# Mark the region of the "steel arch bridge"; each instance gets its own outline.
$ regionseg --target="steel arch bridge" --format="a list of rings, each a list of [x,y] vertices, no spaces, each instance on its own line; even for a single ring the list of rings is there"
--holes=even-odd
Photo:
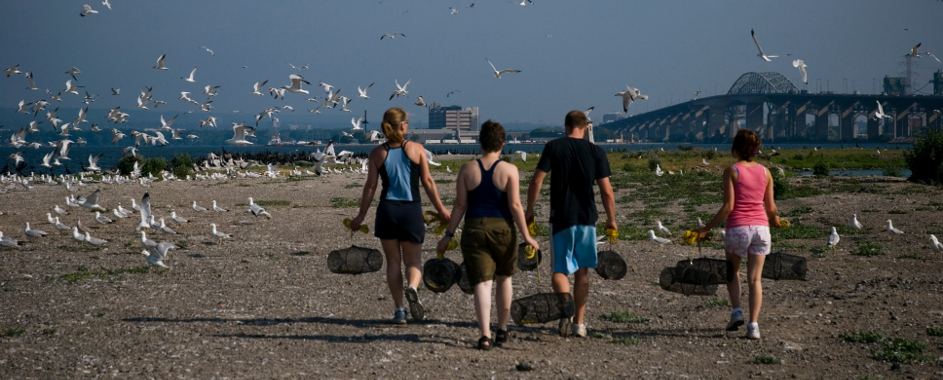
[[[799,92],[799,88],[783,75],[777,72],[749,72],[744,74],[736,81],[727,93],[729,95],[762,94],[795,94]]]

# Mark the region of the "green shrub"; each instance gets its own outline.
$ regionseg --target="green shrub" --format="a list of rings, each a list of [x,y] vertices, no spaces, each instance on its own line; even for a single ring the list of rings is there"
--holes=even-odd
[[[916,182],[931,184],[943,184],[943,131],[937,130],[932,130],[926,133],[916,136],[913,146],[913,150],[904,153],[904,157],[907,164],[912,173],[909,180]]]
[[[826,163],[822,161],[818,161],[813,167],[813,175],[818,176],[829,176],[829,165]]]
[[[926,334],[932,336],[943,336],[943,327],[928,327],[926,330]]]
[[[886,338],[883,334],[874,332],[854,332],[850,333],[844,333],[839,335],[839,338],[847,342],[852,343],[873,343],[880,342],[886,339]]]
[[[655,156],[648,158],[648,165],[650,170],[653,171],[655,170],[657,166],[661,164],[661,161],[659,157]]]
[[[177,177],[183,179],[187,177],[193,175],[193,158],[190,154],[186,153],[180,154],[175,154],[173,158],[170,163],[170,167],[173,174]]]
[[[5,328],[3,335],[6,336],[18,336],[24,334],[26,330],[22,328],[7,328],[6,330]]]
[[[782,359],[779,358],[772,355],[755,355],[752,360],[753,364],[782,364]]]
[[[854,255],[865,256],[873,256],[884,255],[884,248],[881,244],[868,241],[866,241],[858,246],[857,250],[853,252]]]
[[[717,154],[717,152],[712,149],[709,149],[708,151],[707,149],[703,155],[706,159],[712,159],[716,158]]]
[[[142,155],[136,154],[134,155],[124,155],[119,161],[117,166],[120,171],[121,175],[127,175],[132,172],[134,167],[134,163],[136,162],[140,165],[142,165],[144,160]]]
[[[923,354],[923,350],[928,347],[927,343],[898,338],[886,340],[883,348],[870,351],[874,359],[895,362],[904,363],[921,362],[930,359],[929,355]]]
[[[141,168],[142,176],[148,176],[148,174],[152,175],[156,177],[163,171],[167,168],[167,163],[165,159],[160,157],[153,158],[149,158],[145,159]]]
[[[902,171],[898,168],[894,168],[893,167],[889,168],[885,168],[882,173],[884,176],[897,177],[903,177]]]

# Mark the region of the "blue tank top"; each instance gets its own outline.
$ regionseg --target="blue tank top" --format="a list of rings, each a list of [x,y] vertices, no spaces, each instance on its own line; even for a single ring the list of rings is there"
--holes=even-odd
[[[475,189],[468,192],[468,210],[466,216],[468,218],[493,217],[507,219],[511,219],[512,215],[508,203],[508,194],[499,190],[495,187],[493,180],[493,175],[495,167],[502,161],[498,159],[489,170],[485,170],[481,161],[476,159],[481,172],[481,182]]]
[[[397,148],[390,148],[388,144],[383,145],[387,152],[387,156],[383,163],[378,170],[381,177],[382,185],[380,200],[411,201],[420,201],[419,186],[419,165],[411,161],[406,154],[404,149],[406,142],[404,141],[403,145]]]

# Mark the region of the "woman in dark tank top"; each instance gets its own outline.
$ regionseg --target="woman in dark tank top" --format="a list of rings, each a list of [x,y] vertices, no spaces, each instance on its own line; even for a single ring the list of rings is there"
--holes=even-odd
[[[505,132],[501,125],[488,120],[482,126],[479,138],[483,154],[481,158],[464,164],[459,172],[456,187],[456,197],[451,220],[447,227],[446,236],[438,242],[437,250],[442,253],[464,217],[464,224],[461,240],[461,248],[469,281],[474,287],[474,299],[476,315],[480,325],[481,337],[478,342],[478,349],[489,350],[494,345],[500,346],[508,340],[507,326],[512,298],[512,276],[517,270],[517,229],[527,243],[537,250],[539,244],[528,234],[519,192],[519,174],[516,166],[499,160],[505,141]],[[497,282],[496,299],[498,327],[493,340],[490,329],[492,284]]]

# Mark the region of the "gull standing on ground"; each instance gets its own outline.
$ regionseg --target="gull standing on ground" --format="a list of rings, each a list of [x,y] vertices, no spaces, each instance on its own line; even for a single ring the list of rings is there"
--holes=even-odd
[[[864,227],[857,219],[857,218],[856,214],[853,214],[853,219],[851,223],[851,226],[856,229],[858,230],[862,230]]]
[[[177,234],[176,231],[175,231],[165,224],[164,218],[161,218],[160,221],[159,228],[162,232],[170,234]]]
[[[120,219],[124,219],[129,217],[129,215],[121,212],[116,208],[117,209],[113,209],[113,215],[118,218]]]
[[[192,202],[191,209],[198,212],[207,211],[207,209],[203,207],[197,205],[195,200],[193,201]]]
[[[836,246],[840,240],[840,237],[837,231],[835,226],[831,227],[831,233],[829,237],[827,238],[826,245],[834,250]]]
[[[145,231],[141,230],[143,231],[140,231],[141,235],[140,242],[144,248],[152,248],[157,246],[156,242],[146,237]]]
[[[81,17],[84,17],[90,14],[96,14],[99,12],[94,10],[87,4],[85,4],[84,3],[82,12],[80,14]]]
[[[886,228],[888,232],[891,232],[898,235],[904,234],[904,232],[903,231],[893,227],[892,222],[890,219],[888,219]]]
[[[99,211],[94,212],[96,215],[95,220],[99,223],[105,225],[110,224],[115,222],[111,219],[106,216],[101,215]]]
[[[116,211],[126,215],[130,215],[134,213],[134,211],[132,208],[131,210],[123,208],[119,201]]]
[[[627,112],[630,106],[634,100],[639,99],[643,100],[648,99],[648,95],[642,95],[639,90],[627,84],[627,89],[623,91],[616,94],[616,96],[621,96],[623,100],[623,106],[624,112]]]
[[[660,220],[658,220],[657,222],[656,220],[657,226],[657,230],[662,233],[669,234],[667,235],[672,235],[671,231],[664,226]]]
[[[212,203],[212,209],[217,212],[226,212],[229,211],[218,206],[217,205],[216,200],[213,200]]]
[[[182,77],[180,78],[186,81],[186,82],[195,83],[195,81],[194,76],[197,69],[197,67],[194,67],[189,76],[190,77]]]
[[[272,218],[270,214],[263,208],[259,205],[255,204],[252,197],[248,197],[249,205],[249,212],[256,216],[265,215],[268,219]]]
[[[0,231],[0,247],[4,247],[9,248],[18,247],[19,243],[16,239],[8,237],[3,235],[2,231]]]
[[[29,239],[45,236],[48,234],[45,231],[32,229],[31,230],[29,222],[26,222],[25,225],[24,233],[27,237]]]
[[[931,242],[929,246],[931,249],[937,252],[943,252],[943,243],[939,242],[936,236],[932,234],[930,236]]]
[[[707,166],[711,165],[705,160],[707,159],[702,158],[702,165]]]
[[[376,83],[374,82],[362,89],[358,86],[358,90],[359,94],[358,97],[365,98],[369,98],[367,95],[367,91]]]
[[[103,239],[91,237],[89,233],[85,231],[84,240],[84,241],[96,246],[100,246],[106,243],[107,243],[107,241]]]
[[[233,237],[229,234],[224,233],[217,230],[217,228],[216,224],[211,224],[211,235],[218,239],[218,245],[222,245],[221,244],[222,239],[229,239]]]
[[[755,33],[753,29],[751,29],[751,36],[753,39],[759,52],[758,52],[757,56],[764,60],[765,61],[770,62],[772,57],[780,57],[777,55],[766,55],[762,50],[755,36]]]
[[[518,73],[522,71],[518,70],[508,69],[502,70],[500,71],[496,69],[494,65],[486,58],[486,62],[487,61],[494,71],[494,76],[499,79],[500,79],[502,74],[511,73]]]
[[[664,175],[665,172],[660,168],[660,164],[656,164],[655,174],[658,176],[660,176]]]
[[[793,66],[799,69],[804,84],[808,84],[807,73],[806,69],[807,65],[805,65],[803,60],[799,59],[793,61]]]
[[[398,80],[394,79],[395,85],[396,83],[397,89],[391,95],[389,99],[390,100],[391,100],[395,97],[402,96],[408,97],[408,92],[406,89],[410,82],[411,82],[411,77],[405,84],[401,86],[398,82]]]
[[[186,219],[182,217],[177,216],[174,210],[171,213],[171,221],[175,223],[180,224],[188,223],[189,221]]]
[[[71,235],[72,239],[80,243],[85,243],[85,241],[84,234],[79,232],[79,231],[78,227],[74,227],[73,226]]]
[[[57,230],[65,232],[69,231],[71,228],[68,226],[60,222],[58,215],[57,217],[55,217],[53,225]]]
[[[68,211],[67,211],[64,209],[63,209],[57,205],[55,205],[53,211],[60,215],[69,215]]]
[[[671,240],[665,238],[657,237],[655,234],[654,230],[650,230],[648,231],[649,237],[651,242],[658,244],[663,247],[665,244],[672,244]]]
[[[304,80],[301,76],[295,74],[291,74],[290,77],[291,82],[290,86],[288,85],[280,87],[288,92],[308,94],[310,93],[306,90],[302,89],[302,83],[309,84],[310,86],[310,82]]]

